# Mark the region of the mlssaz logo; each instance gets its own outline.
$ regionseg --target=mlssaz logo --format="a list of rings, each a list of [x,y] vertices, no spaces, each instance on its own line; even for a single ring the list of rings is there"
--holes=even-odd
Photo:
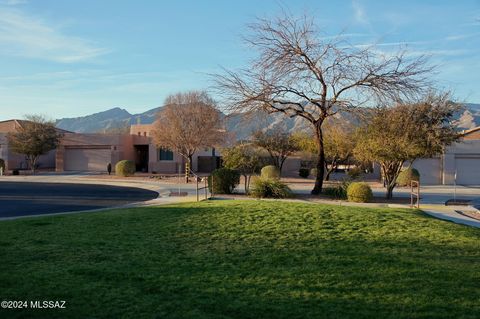
[[[66,301],[40,301],[36,300],[38,301],[31,301],[30,304],[30,308],[41,309],[52,309],[56,308],[61,309],[66,309]]]

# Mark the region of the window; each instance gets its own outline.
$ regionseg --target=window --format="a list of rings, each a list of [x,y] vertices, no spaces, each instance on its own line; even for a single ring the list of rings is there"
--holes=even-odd
[[[167,149],[160,148],[158,154],[158,160],[163,161],[173,161],[173,152]]]

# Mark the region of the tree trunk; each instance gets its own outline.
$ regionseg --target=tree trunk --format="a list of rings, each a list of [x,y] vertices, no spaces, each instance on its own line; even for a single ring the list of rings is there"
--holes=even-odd
[[[280,159],[279,166],[280,176],[282,175],[282,171],[284,163],[287,158],[288,157],[284,157]]]
[[[242,175],[244,176],[244,184],[245,194],[248,194],[248,175],[244,174],[246,175]]]
[[[386,196],[387,199],[392,199],[393,197],[393,192],[395,185],[395,183],[391,183],[387,185],[387,189]]]
[[[331,167],[330,165],[330,169],[328,169],[328,164],[324,165],[326,166],[326,174],[324,179],[325,181],[329,181],[330,176],[333,171],[335,171],[335,170],[337,166],[335,162],[332,162]]]
[[[324,180],[327,181],[329,181],[330,176],[333,171],[333,169],[327,169],[326,172]]]
[[[193,172],[193,165],[192,167],[193,163],[193,154],[189,154],[191,155],[188,155],[188,159],[190,171]]]
[[[35,156],[31,156],[29,157],[28,158],[28,159],[30,167],[32,174],[33,175],[35,175],[35,168],[37,160],[37,157]]]
[[[317,122],[315,125],[315,137],[317,141],[318,146],[317,163],[316,162],[317,175],[315,181],[315,185],[311,193],[313,195],[317,195],[321,193],[323,185],[323,180],[325,169],[325,157],[323,141],[323,133],[321,127],[322,122]]]

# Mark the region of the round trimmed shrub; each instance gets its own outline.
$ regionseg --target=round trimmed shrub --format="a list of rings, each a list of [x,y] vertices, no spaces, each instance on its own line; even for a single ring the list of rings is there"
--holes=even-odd
[[[134,175],[134,174],[136,170],[135,164],[133,161],[127,160],[120,160],[115,166],[115,172],[117,176],[124,176],[122,177],[130,176]]]
[[[420,174],[418,170],[414,168],[407,168],[409,169],[402,170],[398,176],[397,179],[397,185],[400,186],[409,186],[411,183],[411,181],[419,181],[420,179]]]
[[[373,197],[373,194],[371,189],[369,185],[363,182],[354,182],[349,185],[347,189],[347,195],[348,201],[354,202],[358,202],[363,203],[371,201]]]
[[[300,168],[299,171],[299,176],[303,178],[307,178],[308,177],[310,173],[308,168]]]
[[[208,178],[208,186],[210,191],[212,191],[212,177],[213,179],[213,193],[218,194],[231,194],[240,181],[240,175],[238,171],[232,169],[226,168],[220,168],[213,171],[211,175]]]
[[[278,179],[268,178],[260,178],[255,179],[251,188],[250,189],[250,196],[258,198],[287,198],[292,196],[292,193],[289,187]]]
[[[265,179],[280,179],[280,171],[276,166],[272,165],[270,165],[263,167],[261,170],[261,177]]]

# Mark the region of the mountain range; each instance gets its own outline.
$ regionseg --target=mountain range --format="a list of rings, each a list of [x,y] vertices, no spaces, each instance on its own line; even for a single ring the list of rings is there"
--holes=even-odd
[[[135,124],[150,124],[154,122],[155,118],[161,107],[151,109],[143,113],[131,114],[126,110],[119,107],[116,107],[105,111],[81,117],[57,119],[56,127],[74,132],[83,133],[111,132],[123,129],[127,130],[130,125]],[[248,137],[255,131],[259,129],[268,128],[282,127],[291,132],[305,129],[308,125],[302,118],[298,117],[289,118],[279,113],[267,115],[260,113],[249,116],[246,120],[242,114],[230,114],[225,116],[226,122],[227,130],[234,132],[236,139],[244,139]],[[460,130],[467,130],[475,127],[480,126],[480,104],[467,103],[465,107],[464,111],[457,115],[458,126]],[[342,113],[338,115],[342,120],[350,122],[355,122],[353,116],[347,113]]]

